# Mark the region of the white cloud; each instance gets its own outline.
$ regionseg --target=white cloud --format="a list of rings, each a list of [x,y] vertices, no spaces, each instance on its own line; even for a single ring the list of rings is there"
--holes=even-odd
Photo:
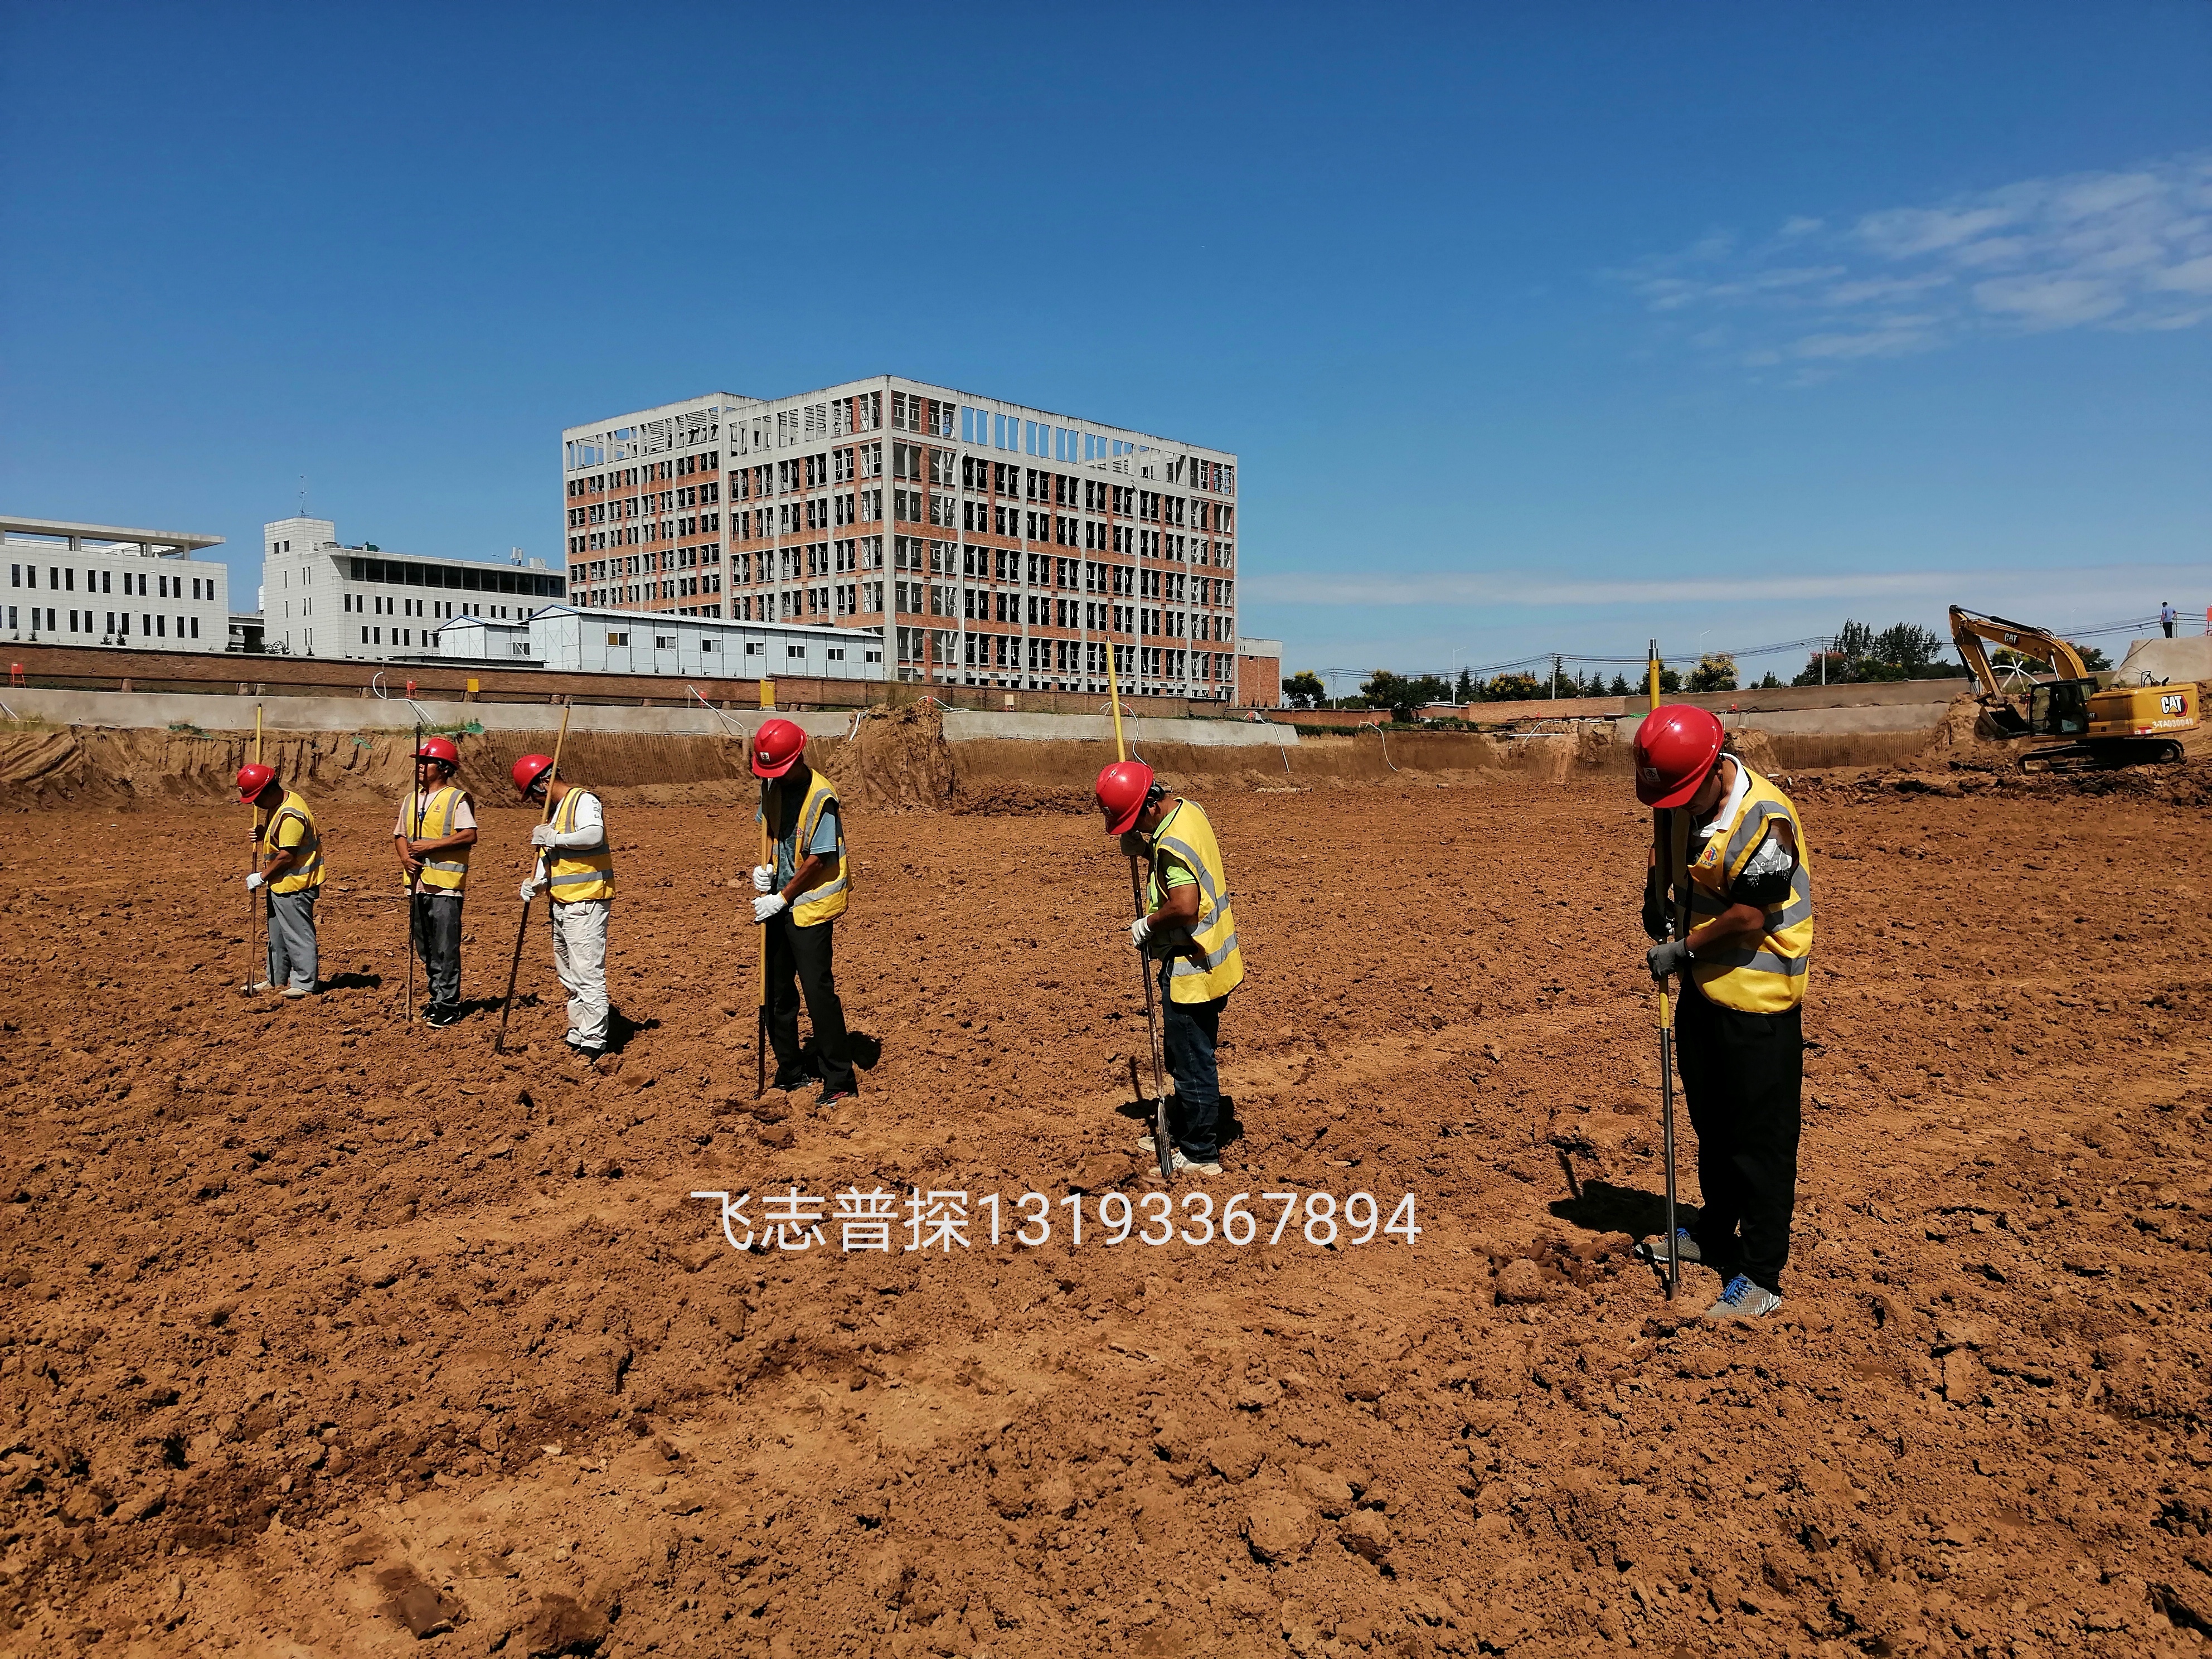
[[[1867,211],[1843,224],[1808,215],[1790,218],[1765,241],[1747,241],[1728,230],[1712,231],[1686,250],[1616,273],[1654,312],[1683,323],[1693,344],[1729,351],[1747,366],[1764,368],[1887,356],[1935,349],[1976,334],[2025,334],[2080,327],[2160,331],[2196,325],[2212,313],[2212,155],[2187,155],[2126,170],[2027,179],[1954,201]],[[1735,325],[1724,334],[1715,325],[1723,313]]]

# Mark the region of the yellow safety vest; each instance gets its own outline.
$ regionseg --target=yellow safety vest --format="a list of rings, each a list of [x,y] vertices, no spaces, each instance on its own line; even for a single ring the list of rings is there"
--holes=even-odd
[[[1729,890],[1735,878],[1766,837],[1773,819],[1786,818],[1796,835],[1796,862],[1790,893],[1783,902],[1768,907],[1761,935],[1701,950],[1692,963],[1697,985],[1712,1002],[1744,1012],[1781,1013],[1800,1006],[1804,997],[1814,929],[1809,846],[1792,804],[1773,785],[1736,759],[1749,781],[1738,811],[1726,825],[1717,825],[1689,870],[1692,926],[1700,925],[1730,908]]]
[[[846,912],[851,889],[851,866],[842,831],[842,811],[837,817],[837,837],[833,863],[818,875],[792,906],[793,925],[808,927],[834,920]],[[807,791],[799,806],[798,826],[793,836],[794,863],[804,863],[823,811],[838,803],[834,787],[820,771],[810,769]],[[784,786],[778,784],[779,798]]]
[[[1197,805],[1182,799],[1153,834],[1152,872],[1148,888],[1147,909],[1158,911],[1165,894],[1158,875],[1158,854],[1164,852],[1176,857],[1195,875],[1200,892],[1200,909],[1185,938],[1161,937],[1153,941],[1155,953],[1169,959],[1169,994],[1175,1001],[1201,1004],[1226,995],[1243,982],[1243,969],[1222,854],[1206,815]]]
[[[298,793],[289,791],[264,828],[264,849],[292,851],[296,861],[283,873],[268,884],[270,893],[288,895],[321,886],[325,877],[319,847],[319,834],[311,812]],[[278,828],[288,817],[297,819],[303,827],[302,838],[292,848],[283,848],[277,841]]]
[[[551,899],[556,902],[574,902],[612,898],[615,883],[611,849],[606,838],[603,816],[599,840],[594,846],[580,848],[550,848],[548,878]],[[571,787],[556,809],[551,825],[558,834],[573,832],[583,791]]]
[[[462,788],[448,783],[429,795],[426,800],[417,801],[418,792],[411,792],[403,809],[413,833],[410,839],[439,839],[453,834],[459,805],[468,797]],[[417,890],[450,892],[459,895],[464,893],[472,846],[449,848],[436,855],[422,858]]]

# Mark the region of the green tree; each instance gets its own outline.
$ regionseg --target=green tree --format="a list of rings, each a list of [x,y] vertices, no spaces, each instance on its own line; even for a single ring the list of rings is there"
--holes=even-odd
[[[1483,692],[1486,700],[1498,702],[1536,700],[1546,696],[1545,684],[1527,672],[1500,673],[1486,684]]]
[[[1613,678],[1609,688],[1610,696],[1625,696],[1630,694],[1630,689],[1625,677],[1618,672]]]
[[[1690,690],[1693,692],[1717,692],[1737,690],[1737,672],[1734,656],[1724,653],[1709,653],[1702,656],[1690,679]]]
[[[1681,678],[1676,671],[1662,665],[1659,676],[1660,689],[1662,695],[1678,694],[1682,689]]]
[[[1429,703],[1448,701],[1451,689],[1446,681],[1431,674],[1409,678],[1385,669],[1378,669],[1361,685],[1361,696],[1368,708],[1389,709],[1399,721],[1413,720],[1418,709]]]
[[[1834,653],[1853,660],[1865,657],[1870,653],[1875,637],[1871,626],[1847,618],[1835,637],[1832,647]]]
[[[1900,621],[1875,637],[1863,654],[1878,662],[1905,669],[1906,678],[1923,678],[1942,653],[1944,641],[1931,629]]]
[[[1782,684],[1772,672],[1769,671],[1765,675],[1755,689],[1779,689]]]
[[[1463,703],[1477,700],[1480,695],[1479,688],[1470,669],[1463,667],[1459,671],[1455,685],[1456,700]]]
[[[1327,690],[1318,675],[1311,671],[1305,671],[1282,680],[1282,689],[1292,709],[1316,709],[1327,701]]]

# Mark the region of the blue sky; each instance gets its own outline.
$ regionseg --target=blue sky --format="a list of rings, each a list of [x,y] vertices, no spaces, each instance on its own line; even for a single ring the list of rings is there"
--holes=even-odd
[[[0,503],[7,511],[222,532],[250,593],[262,523],[308,500],[348,540],[473,556],[558,551],[562,426],[713,389],[771,396],[890,371],[1235,449],[1243,456],[1243,626],[1288,641],[1286,667],[1437,669],[1553,651],[1634,656],[1653,634],[1674,656],[1825,633],[1843,618],[1936,622],[1950,599],[2071,628],[2212,604],[2212,7],[2185,0],[2129,5],[1011,8],[1,6]]]

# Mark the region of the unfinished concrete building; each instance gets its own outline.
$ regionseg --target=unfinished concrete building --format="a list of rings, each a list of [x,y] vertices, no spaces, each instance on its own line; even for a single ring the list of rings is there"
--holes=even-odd
[[[562,474],[569,591],[582,605],[732,619],[823,623],[881,631],[894,678],[932,683],[1104,693],[1110,641],[1127,690],[1226,701],[1236,690],[1237,457],[1233,453],[896,377],[879,377],[771,400],[720,392],[564,430]]]

